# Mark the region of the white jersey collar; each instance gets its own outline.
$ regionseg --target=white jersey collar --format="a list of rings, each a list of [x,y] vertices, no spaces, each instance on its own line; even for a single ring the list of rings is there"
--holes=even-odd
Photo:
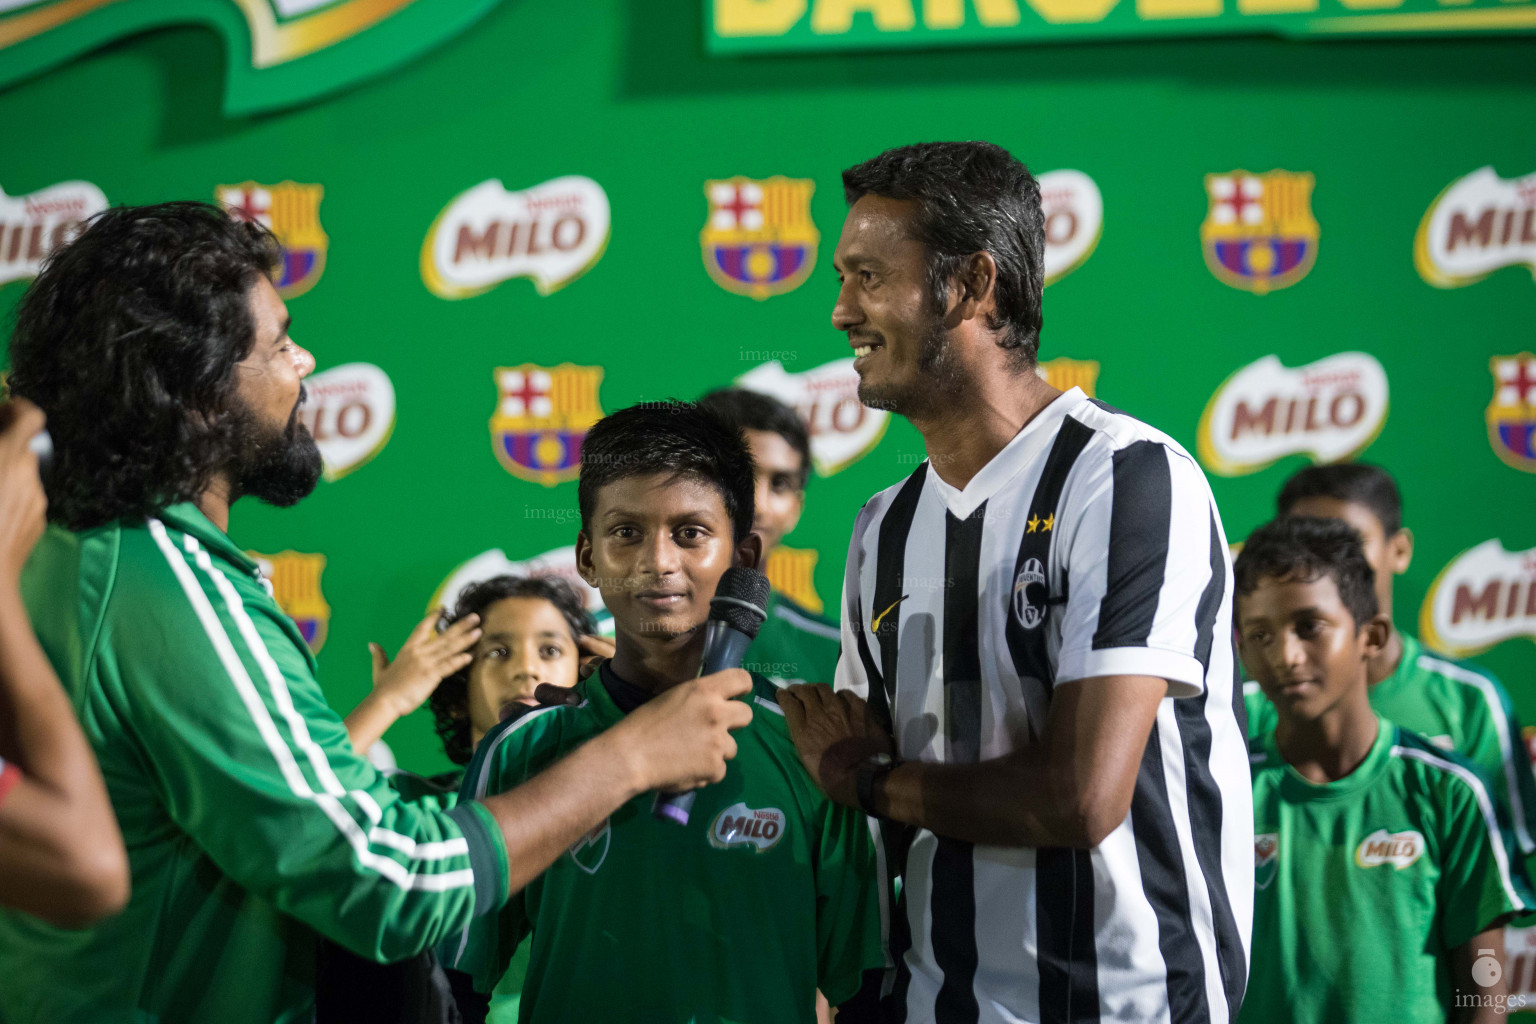
[[[1079,387],[1074,387],[1060,395],[1032,419],[962,488],[956,488],[942,480],[930,465],[926,485],[933,487],[950,512],[959,519],[966,519],[1021,471],[1045,454],[1055,437],[1062,419],[1089,398]]]

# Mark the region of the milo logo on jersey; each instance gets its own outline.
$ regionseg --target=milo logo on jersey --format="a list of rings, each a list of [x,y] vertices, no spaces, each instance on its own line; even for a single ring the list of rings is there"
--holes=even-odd
[[[326,563],[325,555],[285,551],[274,555],[246,552],[256,562],[276,601],[284,613],[292,619],[303,639],[313,653],[319,652],[325,640],[331,610],[321,591],[321,576]]]
[[[792,179],[777,175],[762,181],[744,177],[705,181],[704,191],[709,205],[706,222],[700,236],[704,265],[710,276],[726,290],[760,300],[795,289],[806,280],[814,267],[819,235],[811,219],[810,200],[816,184],[811,179]]]
[[[1509,466],[1527,472],[1536,472],[1536,356],[1527,351],[1515,355],[1494,357],[1489,364],[1494,380],[1494,395],[1485,412],[1489,438],[1495,454]]]
[[[282,248],[281,269],[273,283],[282,298],[290,299],[305,293],[317,283],[324,269],[329,240],[319,222],[319,207],[324,191],[323,186],[286,181],[276,185],[264,185],[248,181],[237,185],[219,185],[216,189],[217,200],[236,218],[260,224],[273,232]]]
[[[298,414],[317,443],[324,462],[324,478],[329,481],[340,479],[373,459],[389,440],[395,423],[395,393],[389,377],[378,367],[367,363],[348,363],[310,376],[305,383],[306,399]]]
[[[1315,178],[1312,174],[1276,170],[1261,175],[1239,170],[1206,176],[1205,185],[1209,202],[1207,216],[1200,228],[1203,252],[1209,269],[1222,283],[1260,295],[1294,285],[1309,273],[1316,259],[1320,229],[1309,206]]]
[[[772,589],[814,614],[821,614],[825,607],[814,586],[814,572],[820,553],[813,549],[792,549],[779,544],[769,553],[764,571]]]
[[[1420,613],[1420,635],[1429,646],[1455,656],[1470,656],[1509,639],[1524,636],[1536,638],[1536,548],[1513,552],[1506,550],[1499,539],[1489,539],[1455,557],[1439,574],[1430,587]]]
[[[83,181],[75,180],[59,183],[24,195],[8,196],[0,188],[0,284],[36,277],[44,259],[55,249],[71,240],[84,230],[86,220],[109,207],[105,195],[96,185]]]
[[[1044,260],[1044,283],[1047,287],[1081,266],[1094,251],[1102,234],[1103,218],[1102,198],[1096,183],[1087,175],[1077,170],[1058,170],[1041,174],[1037,179],[1040,187],[1045,239]]]
[[[1383,829],[1378,829],[1365,838],[1355,851],[1355,862],[1358,867],[1365,868],[1390,865],[1397,870],[1405,869],[1421,857],[1425,850],[1425,839],[1421,833],[1412,830],[1390,833]]]
[[[419,257],[423,281],[434,294],[447,299],[461,299],[482,294],[503,281],[521,277],[531,278],[540,296],[560,290],[591,269],[602,256],[610,237],[611,213],[607,194],[597,182],[585,176],[568,175],[519,191],[508,191],[498,179],[486,180],[451,199],[429,228]]]
[[[577,572],[574,545],[567,545],[553,549],[520,561],[511,560],[500,548],[487,550],[455,567],[438,587],[429,602],[428,608],[446,607],[451,610],[462,592],[468,585],[502,575],[536,578],[541,577],[557,577],[571,585],[577,594],[583,598],[587,610],[597,621],[599,632],[610,636],[613,630],[611,616],[607,613],[599,591],[586,583]]]
[[[758,810],[748,808],[744,803],[738,802],[725,809],[712,822],[709,829],[709,842],[714,848],[749,847],[761,854],[774,847],[784,835],[786,828],[786,818],[783,812],[775,807]]]
[[[603,368],[566,363],[552,368],[530,364],[495,368],[494,375],[499,394],[496,408],[489,425],[495,455],[502,466],[515,476],[550,487],[579,477],[581,445],[587,430],[604,416],[597,394],[603,375]]]
[[[1278,860],[1278,833],[1261,833],[1255,835],[1255,884],[1258,889],[1266,889],[1273,881],[1277,872]]]
[[[595,874],[605,860],[611,845],[611,829],[609,819],[604,818],[603,822],[578,839],[568,850],[568,854],[577,867],[589,875]]]
[[[858,397],[859,380],[852,356],[827,363],[807,371],[795,373],[786,370],[778,359],[762,364],[737,378],[736,383],[742,387],[774,397],[795,409],[808,427],[813,467],[818,475],[829,476],[842,471],[872,451],[882,438],[889,423],[889,412],[865,407]]]
[[[1236,371],[1217,389],[1204,410],[1198,427],[1197,452],[1208,469],[1223,476],[1244,475],[1261,469],[1290,454],[1308,454],[1319,464],[1347,460],[1371,445],[1385,424],[1389,397],[1387,377],[1381,363],[1365,352],[1345,352],[1296,368],[1285,367],[1275,355],[1266,356]]]
[[[1036,363],[1036,374],[1057,390],[1066,391],[1078,386],[1089,398],[1096,397],[1096,384],[1100,370],[1100,362],[1091,360],[1079,360],[1061,357]]]
[[[1424,281],[1439,288],[1454,288],[1476,283],[1499,268],[1524,263],[1536,274],[1536,173],[1505,180],[1487,165],[1451,183],[1428,207],[1421,221],[1414,241],[1414,263]]]

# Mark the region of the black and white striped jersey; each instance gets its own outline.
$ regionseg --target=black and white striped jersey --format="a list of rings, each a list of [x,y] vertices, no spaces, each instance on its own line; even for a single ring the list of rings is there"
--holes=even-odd
[[[903,759],[960,763],[998,758],[1030,742],[1043,730],[1054,688],[1096,676],[1131,674],[1159,676],[1170,682],[1141,762],[1130,813],[1094,850],[989,847],[956,841],[919,829],[906,849],[901,912],[891,915],[892,1001],[907,1024],[1077,1021],[1224,1022],[1234,1019],[1246,983],[1253,891],[1252,801],[1231,630],[1231,560],[1210,487],[1192,458],[1170,437],[1073,389],[1042,411],[961,490],[943,483],[929,463],[867,503],[857,518],[845,577],[841,656],[836,686],[861,694],[890,726]]]

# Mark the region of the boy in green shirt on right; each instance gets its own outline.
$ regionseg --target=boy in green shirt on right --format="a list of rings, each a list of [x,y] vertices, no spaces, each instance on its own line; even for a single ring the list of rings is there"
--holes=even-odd
[[[1393,579],[1407,570],[1413,557],[1414,537],[1403,521],[1401,496],[1392,477],[1381,467],[1362,462],[1303,467],[1286,481],[1277,497],[1277,514],[1340,518],[1356,530],[1375,576],[1375,591],[1380,611],[1388,622],[1388,639],[1368,664],[1369,699],[1374,711],[1429,739],[1435,746],[1462,754],[1481,771],[1500,816],[1512,829],[1515,846],[1524,859],[1536,854],[1536,781],[1512,703],[1501,682],[1480,667],[1432,653],[1393,622]],[[1245,685],[1250,739],[1260,739],[1275,727],[1275,712],[1255,683]]]
[[[1388,640],[1388,620],[1378,612],[1372,571],[1355,530],[1338,519],[1286,517],[1254,531],[1235,563],[1235,618],[1241,656],[1275,709],[1275,728],[1252,742],[1256,869],[1251,974],[1239,1024],[1391,1020],[1395,1022],[1492,1021],[1512,1009],[1502,974],[1504,921],[1531,908],[1531,898],[1512,872],[1491,797],[1469,762],[1376,715],[1367,692],[1367,668]]]

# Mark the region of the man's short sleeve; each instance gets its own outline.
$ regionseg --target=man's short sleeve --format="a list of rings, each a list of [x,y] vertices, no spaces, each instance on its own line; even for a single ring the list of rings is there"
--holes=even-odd
[[[825,815],[815,863],[817,896],[817,987],[834,1006],[852,997],[858,991],[865,970],[884,966],[875,848],[866,814],[825,799]]]
[[[1487,789],[1469,765],[1446,762],[1451,778],[1447,779],[1438,900],[1441,910],[1441,937],[1446,949],[1457,949],[1510,914],[1530,910],[1531,900],[1522,877],[1513,873]]]
[[[1167,679],[1170,697],[1188,697],[1202,692],[1210,646],[1229,599],[1230,562],[1204,476],[1187,455],[1158,441],[1139,440],[1079,468],[1089,476],[1079,481],[1059,514],[1065,549],[1059,557],[1067,596],[1057,671],[1057,682],[1110,675],[1146,675]]]

